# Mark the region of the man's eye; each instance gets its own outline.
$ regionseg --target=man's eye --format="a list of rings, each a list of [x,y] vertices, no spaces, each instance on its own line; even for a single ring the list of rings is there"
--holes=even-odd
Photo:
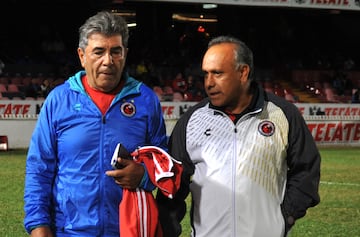
[[[116,51],[112,53],[113,57],[121,57],[122,56],[122,52],[120,51]]]
[[[213,73],[215,78],[218,78],[222,76],[222,72],[215,72]]]
[[[95,51],[94,54],[98,56],[102,56],[103,54],[103,52],[101,51]]]
[[[123,57],[123,53],[124,55],[123,50],[122,48],[118,48],[120,49],[113,50],[111,53],[112,57],[115,58],[119,58]]]

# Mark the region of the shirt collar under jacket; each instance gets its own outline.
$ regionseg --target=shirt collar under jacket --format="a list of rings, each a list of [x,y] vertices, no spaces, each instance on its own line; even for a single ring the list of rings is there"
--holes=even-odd
[[[140,93],[140,89],[139,89],[142,84],[142,82],[136,80],[128,75],[128,73],[123,73],[122,79],[126,80],[126,81],[122,90],[115,96],[115,100],[122,98],[131,94],[136,94]],[[81,78],[87,73],[83,70],[81,70],[74,75],[68,78],[67,82],[69,83],[70,87],[70,89],[78,92],[83,94],[87,94],[83,85],[81,81]]]

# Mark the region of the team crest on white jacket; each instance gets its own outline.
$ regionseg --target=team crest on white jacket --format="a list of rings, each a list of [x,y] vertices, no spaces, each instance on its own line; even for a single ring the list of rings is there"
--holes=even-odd
[[[274,134],[275,130],[275,125],[270,121],[263,121],[259,124],[258,129],[258,131],[264,136],[272,136]]]
[[[136,108],[134,104],[131,102],[126,102],[122,104],[120,110],[121,108],[121,111],[124,115],[128,117],[132,117],[135,113],[136,112]]]

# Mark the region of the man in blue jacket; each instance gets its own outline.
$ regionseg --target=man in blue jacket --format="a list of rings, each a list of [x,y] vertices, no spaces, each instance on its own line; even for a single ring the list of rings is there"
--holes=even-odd
[[[127,25],[123,18],[104,11],[89,18],[80,28],[78,55],[84,71],[80,71],[68,79],[65,83],[54,88],[47,97],[42,108],[30,142],[27,158],[25,183],[24,204],[25,215],[24,224],[27,231],[32,236],[74,236],[89,237],[100,236],[119,237],[119,217],[118,208],[122,198],[122,188],[134,189],[138,187],[150,191],[154,188],[143,165],[130,160],[120,159],[121,169],[113,170],[110,163],[114,149],[118,143],[122,143],[131,152],[140,146],[151,145],[166,149],[166,130],[161,108],[158,98],[149,87],[129,76],[124,70],[127,53],[128,37],[129,37]]]

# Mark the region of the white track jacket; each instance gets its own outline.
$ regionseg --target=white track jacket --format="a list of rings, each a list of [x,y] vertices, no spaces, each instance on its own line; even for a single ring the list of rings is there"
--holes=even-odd
[[[272,94],[268,94],[253,83],[254,89],[254,97],[249,109],[235,124],[222,110],[211,105],[207,99],[194,106],[181,117],[174,129],[170,139],[170,152],[173,157],[183,163],[183,177],[180,190],[173,200],[168,200],[159,193],[157,198],[159,203],[160,215],[165,235],[171,237],[178,236],[181,231],[180,221],[184,217],[186,210],[184,201],[190,191],[192,198],[190,217],[193,237],[283,237],[294,223],[286,223],[289,217],[297,219],[305,215],[306,209],[319,203],[318,187],[320,175],[320,156],[313,138],[296,106]]]

